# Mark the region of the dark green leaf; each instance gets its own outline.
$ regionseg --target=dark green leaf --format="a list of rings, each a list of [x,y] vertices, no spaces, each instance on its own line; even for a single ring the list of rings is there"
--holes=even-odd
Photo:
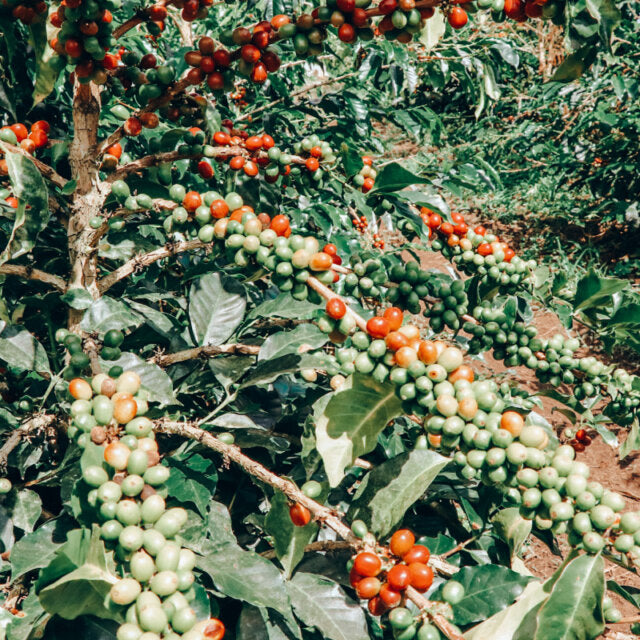
[[[299,572],[286,584],[296,614],[306,625],[316,627],[323,637],[332,640],[369,640],[369,635],[363,610],[360,605],[347,596],[338,584],[327,578],[312,574]]]
[[[356,458],[375,449],[378,435],[387,424],[401,413],[401,403],[395,392],[395,386],[390,383],[380,384],[367,375],[355,374],[348,378],[341,390],[337,393],[324,396],[314,404],[314,418],[316,426],[316,439],[318,451],[322,457],[327,475],[331,486],[337,486],[344,475],[345,468],[351,465]]]
[[[461,583],[465,590],[464,598],[453,607],[454,615],[454,622],[459,625],[466,625],[486,619],[512,604],[523,591],[528,582],[533,579],[528,576],[524,576],[505,567],[497,565],[483,565],[475,567],[465,567],[455,574],[455,580]],[[440,588],[433,594],[432,599],[439,600]]]
[[[355,493],[348,512],[348,518],[352,521],[356,519],[364,520],[369,526],[369,530],[378,537],[384,537],[402,520],[406,512],[425,492],[441,470],[451,461],[433,451],[416,449],[410,452],[399,455],[377,466],[367,474]]]
[[[46,185],[42,176],[31,159],[24,155],[9,151],[5,144],[0,142],[0,148],[4,149],[13,192],[19,203],[9,241],[0,255],[0,265],[10,259],[16,258],[29,252],[34,247],[37,236],[47,225],[49,220],[48,194]]]

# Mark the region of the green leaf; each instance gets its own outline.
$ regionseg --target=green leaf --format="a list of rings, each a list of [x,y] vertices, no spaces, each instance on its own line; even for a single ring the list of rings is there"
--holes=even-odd
[[[59,518],[45,523],[33,532],[22,537],[13,547],[11,561],[11,573],[12,581],[31,570],[47,566],[63,543],[54,541],[54,535],[60,523]]]
[[[283,356],[274,358],[260,362],[257,366],[252,369],[248,378],[244,379],[240,385],[239,389],[245,388],[251,386],[273,382],[278,377],[284,374],[297,372],[302,369],[311,368],[321,368],[325,362],[325,358],[316,354],[308,354],[302,355],[292,354],[288,354]]]
[[[573,301],[575,311],[583,310],[598,306],[608,299],[616,292],[621,291],[629,286],[629,281],[615,278],[603,278],[598,276],[592,268],[578,283],[575,295]]]
[[[124,330],[140,327],[144,322],[144,317],[134,311],[124,302],[107,296],[104,296],[99,299],[92,302],[85,313],[80,324],[80,328],[88,332],[93,332],[104,333],[112,329],[124,331]]]
[[[625,440],[620,447],[619,456],[620,460],[624,460],[630,453],[640,448],[640,429],[637,417],[632,423]]]
[[[36,59],[36,75],[32,97],[35,105],[43,100],[52,92],[59,73],[48,63],[55,54],[53,49],[47,45],[47,22],[39,21],[35,21],[29,26]]]
[[[541,583],[537,581],[532,581],[527,586],[515,603],[495,614],[480,624],[469,630],[464,636],[465,640],[515,640],[515,635],[523,620],[534,613],[547,596]]]
[[[567,56],[555,72],[551,79],[552,82],[569,82],[578,78],[589,68],[596,58],[597,52],[597,47],[588,44]]]
[[[422,43],[427,51],[433,49],[438,43],[446,31],[446,23],[444,15],[438,7],[435,7],[434,13],[432,17],[424,21],[424,26],[420,32],[418,39],[420,43]]]
[[[461,583],[465,589],[464,597],[459,603],[453,605],[454,621],[457,625],[468,625],[488,618],[512,604],[523,592],[525,587],[533,579],[528,576],[524,576],[503,566],[489,564],[473,567],[465,567],[455,574],[455,580]],[[432,595],[432,599],[438,600],[441,593],[441,587]]]
[[[259,608],[245,603],[240,614],[236,628],[236,640],[288,640],[292,637],[285,629],[283,624],[276,620],[271,619],[268,611],[264,608]],[[295,637],[300,637],[299,632]]]
[[[74,309],[81,310],[88,309],[94,302],[92,295],[85,289],[81,287],[69,288],[61,297],[61,300]]]
[[[312,303],[307,300],[300,301],[295,299],[288,293],[282,293],[275,298],[264,302],[252,309],[246,316],[246,321],[271,317],[275,317],[295,319],[303,319],[310,318],[315,311],[320,308],[320,305]]]
[[[198,345],[221,345],[230,337],[242,321],[246,306],[246,299],[244,289],[236,280],[216,273],[210,273],[203,276],[192,285],[189,297],[189,317],[192,331]]]
[[[42,346],[30,332],[20,327],[6,324],[0,320],[0,359],[6,362],[9,366],[40,373],[50,373],[50,367],[46,352]]]
[[[271,508],[265,520],[265,529],[272,537],[275,552],[285,571],[285,575],[288,579],[295,568],[303,558],[305,546],[314,538],[319,528],[317,524],[312,522],[303,527],[295,526],[290,518],[288,501],[284,494],[276,492],[271,501]]]
[[[407,510],[422,496],[441,470],[449,463],[450,459],[430,450],[415,450],[399,455],[376,467],[366,475],[355,494],[347,515],[349,520],[362,519],[369,525],[369,530],[378,537],[384,537],[402,520]]]
[[[258,361],[268,360],[293,353],[302,353],[322,347],[328,340],[328,336],[324,333],[314,324],[303,324],[298,326],[294,330],[276,332],[268,337],[262,345],[258,357]]]
[[[117,620],[119,616],[106,605],[106,598],[112,586],[118,579],[108,568],[108,562],[103,542],[100,538],[100,528],[95,524],[86,561],[83,565],[43,589],[39,593],[40,602],[47,612],[71,620],[83,615],[94,615],[98,617]]]
[[[199,558],[198,566],[211,577],[217,589],[228,596],[254,605],[272,608],[286,616],[291,613],[289,599],[285,589],[285,582],[281,573],[271,562],[252,551],[247,551],[232,545],[226,545],[218,553],[209,553],[204,557]]]
[[[211,497],[215,492],[217,484],[217,471],[215,462],[198,454],[188,453],[190,454],[175,454],[165,459],[170,470],[170,476],[166,483],[167,488],[171,497],[183,503],[192,502],[203,517],[207,515],[207,507]]]
[[[532,640],[592,640],[599,636],[604,629],[602,606],[602,600],[604,593],[604,561],[600,555],[591,555],[583,554],[574,559],[566,566],[556,582],[547,601],[541,607],[537,616],[538,627],[535,636]]]
[[[34,526],[42,512],[42,501],[39,495],[35,491],[27,489],[22,490],[10,493],[10,501],[7,505],[11,512],[13,523],[17,527],[28,533],[32,532]]]
[[[131,370],[135,372],[140,376],[142,385],[149,393],[151,401],[159,403],[159,408],[178,403],[173,390],[173,384],[170,377],[158,366],[140,358],[132,353],[124,352],[118,360],[114,361],[107,361],[99,360],[104,371],[115,365],[122,367],[124,371]]]
[[[48,205],[48,194],[46,185],[42,176],[31,159],[24,155],[9,151],[7,146],[0,142],[0,149],[4,150],[13,192],[19,203],[15,216],[13,227],[7,245],[0,255],[0,265],[10,259],[19,257],[29,252],[34,247],[37,236],[47,225],[50,217]]]
[[[519,509],[514,507],[500,510],[492,520],[496,534],[509,545],[512,558],[518,555],[524,542],[528,537],[532,528],[532,522],[523,518],[519,513]]]
[[[42,607],[39,598],[33,589],[21,605],[21,610],[25,617],[15,617],[7,627],[7,640],[26,640],[29,638],[44,638],[44,629],[51,617]]]
[[[402,411],[401,402],[395,392],[395,386],[390,383],[380,384],[367,375],[355,374],[349,377],[339,392],[324,396],[314,404],[314,416],[316,427],[316,446],[323,460],[326,472],[331,486],[337,486],[344,476],[345,468],[351,465],[357,457],[369,452],[375,448],[378,435],[386,425]]]
[[[296,614],[306,625],[315,627],[323,637],[332,640],[370,640],[365,617],[362,607],[348,596],[337,583],[325,577],[313,574],[299,572],[286,584]]]
[[[401,190],[409,186],[416,184],[423,184],[429,182],[429,179],[415,174],[403,168],[400,164],[394,162],[384,166],[381,171],[377,175],[374,188],[368,193],[388,193]]]

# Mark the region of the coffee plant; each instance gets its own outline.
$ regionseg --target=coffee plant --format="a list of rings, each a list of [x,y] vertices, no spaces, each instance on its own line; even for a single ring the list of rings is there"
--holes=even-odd
[[[463,3],[434,0],[328,0],[323,5],[164,0],[149,4],[110,0],[8,1],[0,6],[0,236],[0,390],[1,638],[20,640],[77,637],[124,640],[325,639],[331,640],[594,639],[610,625],[640,622],[619,612],[620,603],[638,605],[637,589],[604,578],[608,564],[635,573],[640,566],[640,515],[619,492],[596,481],[580,455],[598,436],[613,446],[622,432],[621,458],[640,448],[640,378],[591,354],[577,334],[541,335],[533,320],[534,307],[562,310],[561,281],[500,237],[486,221],[454,211],[448,203],[445,181],[409,170],[402,159],[389,160],[373,124],[384,119],[422,141],[439,139],[433,110],[453,94],[478,116],[500,99],[499,81],[517,46],[494,35],[500,24],[551,24],[564,28],[573,50],[556,71],[556,81],[576,78],[599,56],[615,57],[615,33],[631,18],[608,0],[492,0]],[[618,280],[587,274],[571,299],[574,309],[594,309],[623,289]],[[533,537],[565,555],[557,572],[536,579],[521,560]],[[553,427],[536,409],[549,396],[574,425]],[[535,391],[517,384],[524,370],[537,377]],[[490,370],[486,355],[505,364],[506,374]]]

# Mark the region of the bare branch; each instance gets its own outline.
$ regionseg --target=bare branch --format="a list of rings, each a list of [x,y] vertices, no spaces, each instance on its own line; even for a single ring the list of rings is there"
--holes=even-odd
[[[203,248],[210,248],[212,244],[203,242],[199,240],[186,241],[170,244],[145,254],[134,257],[120,267],[98,281],[98,289],[100,294],[104,294],[111,287],[121,280],[129,276],[137,270],[150,265],[164,258],[172,256],[188,251]]]
[[[157,432],[180,435],[198,441],[204,446],[216,451],[235,463],[252,476],[282,492],[289,498],[307,508],[318,521],[331,529],[354,549],[360,549],[364,547],[363,541],[356,537],[348,526],[342,521],[338,512],[306,496],[293,482],[279,476],[241,452],[239,447],[223,443],[212,434],[186,422],[157,421],[154,428]],[[442,614],[432,611],[439,604],[430,601],[410,586],[406,592],[408,598],[422,610],[450,640],[464,640]],[[435,569],[445,575],[452,575],[459,569],[433,556],[429,561]]]
[[[43,176],[49,180],[55,185],[61,188],[65,186],[67,182],[67,180],[61,176],[51,167],[30,154],[20,147],[9,144],[4,142],[0,142],[0,146],[5,152],[9,151],[10,152],[19,154],[31,160]]]
[[[0,274],[20,277],[24,279],[38,281],[46,284],[62,292],[66,292],[67,286],[66,281],[62,278],[48,273],[41,270],[32,268],[28,266],[8,264],[0,265]]]
[[[35,416],[13,431],[5,443],[0,449],[0,468],[6,468],[9,455],[16,448],[23,437],[46,428],[54,422],[56,416],[49,414],[41,414]]]
[[[161,367],[167,367],[174,364],[203,357],[207,357],[224,354],[258,355],[260,349],[260,345],[232,344],[216,346],[212,345],[193,348],[170,354],[161,354],[153,357],[149,361]]]
[[[305,552],[320,551],[325,551],[329,552],[350,549],[352,548],[351,543],[340,540],[324,540],[313,542],[305,546],[304,550]],[[268,559],[272,559],[276,557],[276,552],[273,550],[269,550],[261,553],[260,555]]]

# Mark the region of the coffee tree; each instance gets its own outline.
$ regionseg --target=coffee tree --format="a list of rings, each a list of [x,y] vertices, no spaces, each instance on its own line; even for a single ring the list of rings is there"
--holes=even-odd
[[[610,421],[630,429],[622,453],[637,448],[640,386],[636,377],[590,356],[574,336],[538,337],[531,306],[555,298],[542,271],[484,226],[450,210],[432,179],[379,159],[384,147],[372,134],[372,120],[387,118],[421,140],[439,137],[424,102],[462,93],[479,115],[498,99],[502,67],[511,63],[515,45],[494,36],[495,23],[544,19],[565,26],[575,48],[557,72],[559,80],[577,77],[610,38],[622,16],[611,3],[492,1],[464,4],[419,0],[340,0],[317,7],[196,1],[121,4],[118,0],[65,0],[61,3],[6,2],[2,6],[0,172],[2,176],[0,344],[3,444],[0,448],[4,598],[0,629],[8,640],[67,637],[71,634],[121,640],[256,638],[401,639],[594,638],[622,617],[604,588],[605,559],[634,571],[640,560],[640,512],[630,511],[619,494],[593,480],[579,455]],[[559,535],[571,548],[560,570],[544,581],[533,579],[518,556],[532,531],[551,546]],[[544,393],[563,403],[578,426],[558,434],[534,409]],[[500,378],[474,370],[473,361],[488,351],[516,374]],[[593,275],[576,306],[614,294],[616,284]],[[541,392],[532,396],[517,386],[517,366],[535,371]],[[443,270],[423,269],[417,260],[427,251],[440,253]],[[635,603],[633,592],[609,580],[607,588]]]

